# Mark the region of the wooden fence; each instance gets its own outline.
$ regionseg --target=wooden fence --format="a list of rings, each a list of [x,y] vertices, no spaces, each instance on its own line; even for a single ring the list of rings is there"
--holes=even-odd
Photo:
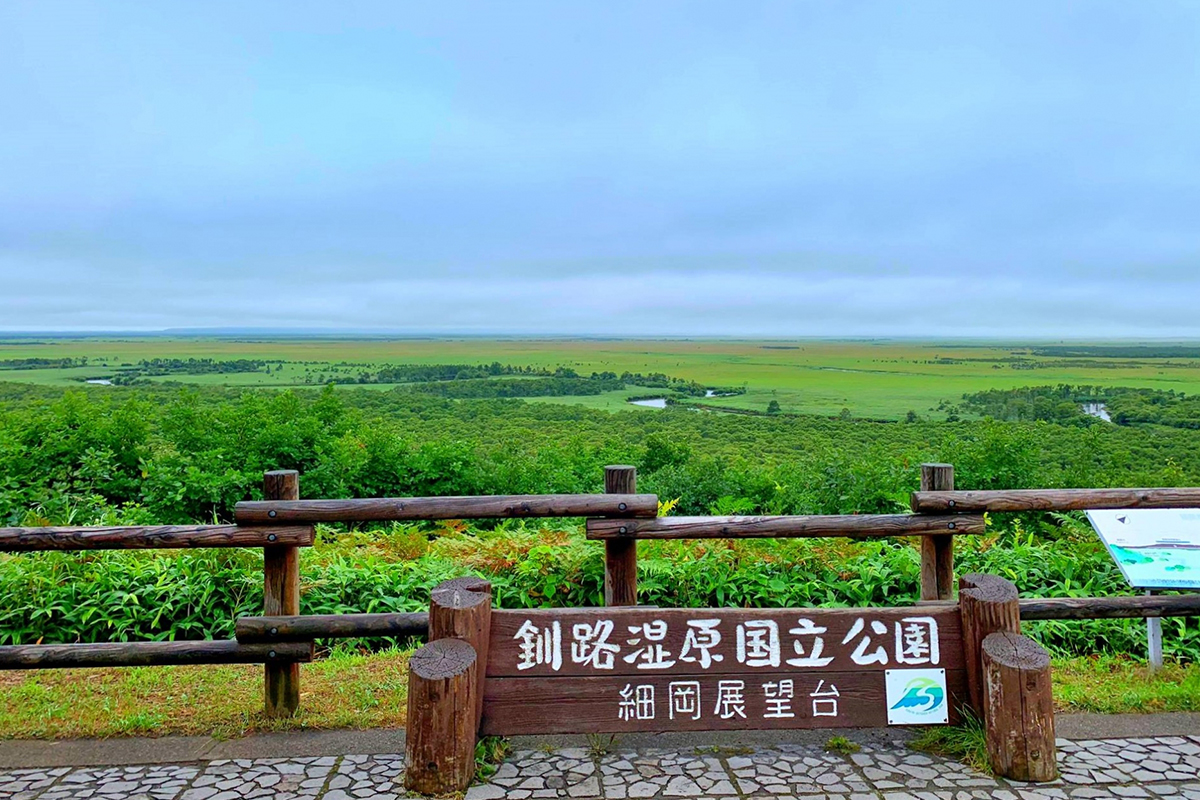
[[[952,723],[965,707],[983,715],[994,765],[1001,774],[1025,780],[1049,780],[1055,771],[1048,657],[1035,642],[1020,636],[1020,620],[1172,616],[1200,614],[1200,596],[1018,599],[1015,585],[994,576],[963,575],[954,603],[953,537],[984,532],[983,512],[1200,506],[1200,489],[1144,489],[955,491],[952,465],[922,465],[921,490],[912,495],[912,514],[657,518],[658,497],[636,492],[636,470],[626,465],[605,468],[605,494],[324,500],[300,500],[297,472],[277,471],[264,475],[264,500],[237,504],[234,525],[99,528],[0,528],[0,551],[207,547],[262,547],[264,552],[264,615],[236,620],[236,640],[94,644],[44,644],[0,647],[0,669],[248,662],[265,664],[265,713],[290,716],[300,704],[299,663],[311,660],[316,637],[427,636],[410,664],[408,782],[425,793],[461,790],[469,780],[477,734],[902,724],[903,715],[928,705],[941,710],[924,722]],[[429,613],[299,615],[299,548],[312,545],[315,523],[490,518],[584,517],[588,537],[605,543],[605,608],[522,611],[492,610],[490,584],[475,578],[456,579],[434,589]],[[637,608],[637,540],[648,539],[831,537],[921,536],[921,603],[909,608],[739,610]],[[892,707],[892,681],[911,678],[913,697]]]

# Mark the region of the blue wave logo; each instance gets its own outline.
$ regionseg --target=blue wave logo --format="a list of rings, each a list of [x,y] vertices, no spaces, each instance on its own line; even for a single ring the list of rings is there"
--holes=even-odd
[[[906,685],[903,696],[892,706],[891,710],[902,709],[911,713],[920,714],[928,714],[939,708],[945,701],[945,692],[937,682],[927,678],[915,678]]]

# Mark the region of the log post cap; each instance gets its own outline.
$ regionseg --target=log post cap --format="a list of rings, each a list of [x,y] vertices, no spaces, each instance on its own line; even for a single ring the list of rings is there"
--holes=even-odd
[[[1050,668],[1051,660],[1046,650],[1035,641],[1026,636],[1005,631],[990,633],[983,641],[982,650],[986,658],[992,663],[1013,669],[1038,671]]]
[[[927,462],[920,465],[923,469],[952,469],[954,465],[947,463]]]
[[[447,609],[464,609],[473,608],[485,603],[490,603],[492,595],[492,587],[490,582],[484,579],[472,576],[466,576],[442,582],[431,590],[431,599],[434,605]]]
[[[264,472],[264,477],[269,476],[273,477],[288,476],[298,476],[299,474],[298,470],[272,470]]]
[[[1017,601],[1018,597],[1017,587],[1010,581],[999,576],[980,573],[969,573],[961,576],[959,581],[960,595],[965,595],[976,601],[998,603],[1005,603]]]
[[[427,644],[416,651],[408,663],[413,673],[422,679],[432,681],[455,677],[466,673],[478,658],[475,650],[468,642],[458,639],[446,638],[436,640]]]

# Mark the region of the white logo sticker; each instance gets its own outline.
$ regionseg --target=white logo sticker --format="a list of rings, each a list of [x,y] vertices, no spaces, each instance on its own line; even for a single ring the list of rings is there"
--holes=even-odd
[[[944,669],[893,669],[885,671],[886,698],[889,725],[927,725],[948,723],[949,700]]]

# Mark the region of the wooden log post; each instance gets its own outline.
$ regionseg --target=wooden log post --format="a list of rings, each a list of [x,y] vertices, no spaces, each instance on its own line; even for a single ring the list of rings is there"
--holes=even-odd
[[[959,601],[970,707],[981,717],[985,712],[981,648],[983,640],[989,635],[996,632],[1020,633],[1020,613],[1017,588],[1009,580],[993,575],[970,573],[959,578]]]
[[[429,795],[445,795],[466,791],[474,775],[476,736],[475,710],[478,703],[478,674],[487,671],[472,646],[465,641],[453,638],[443,638],[429,643],[418,650],[409,661],[408,703],[407,707],[405,787],[410,790]]]
[[[987,750],[991,764],[996,773],[1006,778],[1022,781],[1041,782],[1054,780],[1058,776],[1056,753],[1050,662],[1049,654],[1038,644],[1027,637],[1010,632],[996,632],[987,636],[982,642],[982,665],[984,674]]]
[[[637,542],[635,538],[625,539],[611,539],[605,541],[605,580],[604,589],[606,606],[632,606],[637,604]],[[624,465],[605,466],[604,484],[606,494],[636,494],[636,467]]]
[[[491,626],[492,585],[486,580],[475,577],[463,577],[443,582],[432,590],[428,637],[429,642],[447,638],[463,640],[472,645],[480,665],[477,671],[476,704],[474,715],[476,732],[482,716],[485,677]]]
[[[264,616],[298,615],[299,611],[299,547],[287,545],[272,545],[264,548]],[[300,685],[300,668],[298,663],[268,663],[265,667],[265,714],[269,717],[288,717],[294,714],[299,705]],[[293,470],[265,472],[263,492],[267,500],[295,500],[299,498],[298,472]]]
[[[953,534],[925,535],[921,541],[921,600],[948,600],[953,598],[954,560]],[[921,464],[920,491],[949,491],[954,489],[954,469],[951,464]]]

